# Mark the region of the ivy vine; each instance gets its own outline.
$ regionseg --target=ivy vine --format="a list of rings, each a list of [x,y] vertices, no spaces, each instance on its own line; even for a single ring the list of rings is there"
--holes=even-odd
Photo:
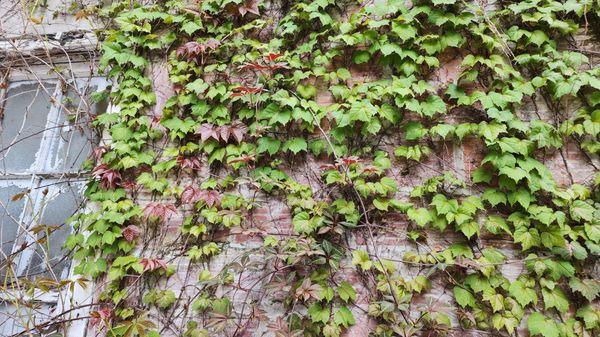
[[[600,2],[589,0],[463,1],[205,0],[196,4],[172,0],[144,6],[127,0],[113,5],[103,14],[113,19],[114,29],[103,33],[101,66],[115,83],[107,94],[118,111],[97,115],[94,124],[110,133],[110,143],[96,150],[86,196],[98,206],[94,211],[77,215],[80,232],[70,237],[66,245],[76,251],[77,272],[106,281],[99,299],[105,304],[91,314],[111,336],[156,336],[166,329],[147,314],[156,311],[168,312],[177,306],[181,295],[164,286],[176,271],[172,251],[160,256],[145,256],[138,246],[165,231],[176,218],[183,218],[177,237],[184,257],[201,268],[184,336],[242,335],[251,331],[257,313],[248,314],[253,303],[224,295],[223,288],[238,286],[236,277],[258,265],[264,275],[251,288],[267,282],[271,288],[260,299],[280,303],[277,320],[270,320],[278,336],[338,336],[357,323],[357,312],[375,321],[370,333],[375,336],[443,335],[453,330],[480,330],[496,335],[522,335],[525,328],[533,337],[594,336],[600,333],[599,282],[591,267],[600,253],[600,176],[597,169],[600,125],[600,69],[589,60],[598,52],[581,47],[581,36],[593,36],[599,27]],[[409,186],[398,186],[398,176],[419,170],[440,155],[446,145],[467,143],[481,151],[474,170],[441,172]],[[249,254],[215,274],[206,266],[229,245],[222,233],[256,233],[263,244],[248,250],[265,258],[254,262]],[[293,228],[284,236],[257,228],[253,220],[266,200],[278,200],[288,207]],[[594,169],[595,177],[571,176],[567,185],[557,183],[546,158],[562,158],[568,172],[567,146],[581,153],[582,163]],[[165,61],[174,92],[158,116],[151,113],[156,100],[149,69],[152,63]],[[418,300],[428,294],[448,290],[457,309],[452,315]],[[409,244],[403,256],[383,256],[377,241],[382,234]],[[320,169],[318,180],[299,180],[294,172],[308,161]],[[429,247],[427,235],[437,233],[458,238],[445,247]],[[512,253],[482,243],[482,237],[513,241]],[[509,281],[503,270],[504,266],[523,265],[522,273]],[[137,299],[134,287],[149,285]],[[392,223],[399,218],[407,225],[399,229]],[[455,63],[456,73],[443,76]],[[369,303],[356,303],[362,295]]]

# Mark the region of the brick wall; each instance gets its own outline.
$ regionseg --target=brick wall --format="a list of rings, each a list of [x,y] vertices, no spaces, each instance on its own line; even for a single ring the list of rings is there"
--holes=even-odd
[[[282,238],[294,235],[290,212],[284,200],[248,188],[241,193],[255,198],[259,206],[247,217],[242,227],[219,233],[216,239],[222,243],[222,252],[208,262],[192,263],[185,257],[184,243],[179,230],[185,210],[177,217],[170,219],[167,224],[146,231],[138,252],[142,256],[167,256],[166,261],[177,268],[175,274],[166,281],[132,285],[133,303],[140,300],[145,290],[156,287],[175,291],[178,300],[176,305],[167,311],[151,310],[150,317],[154,322],[172,322],[159,328],[163,337],[183,335],[186,321],[207,319],[203,315],[194,313],[190,307],[198,292],[196,286],[200,272],[206,268],[214,275],[228,269],[234,276],[233,286],[218,287],[217,296],[225,295],[232,299],[234,315],[241,328],[232,324],[214,336],[270,336],[272,328],[282,316],[284,306],[276,300],[278,293],[284,294],[287,290],[283,284],[279,289],[276,280],[269,276],[267,271],[284,267],[276,265],[259,252],[266,234]],[[448,172],[468,182],[471,172],[478,167],[485,154],[485,146],[478,139],[466,137],[460,145],[449,141],[433,143],[433,153],[420,164],[395,163],[388,175],[398,183],[399,191],[395,198],[406,200],[413,187],[432,177]],[[423,252],[441,250],[452,243],[463,240],[462,236],[447,230],[442,233],[431,229],[422,245],[416,245],[406,237],[408,219],[402,214],[392,214],[379,225],[386,227],[375,232],[374,243],[379,257],[396,261],[405,279],[410,279],[423,271],[419,266],[400,261],[406,251]],[[543,154],[539,159],[550,168],[559,185],[590,184],[600,164],[596,158],[590,158],[581,152],[576,143],[568,142],[560,150]],[[361,276],[346,258],[336,277],[341,277],[353,284],[358,294],[353,312],[358,322],[344,334],[353,337],[366,337],[376,324],[367,314],[370,293],[362,285]],[[442,273],[432,278],[432,289],[413,301],[414,308],[438,311],[449,314],[453,321],[457,321],[457,309],[447,277]],[[502,274],[512,282],[524,271],[523,256],[510,238],[483,234],[477,243],[481,248],[493,246],[505,253],[511,261],[501,267]],[[322,160],[310,156],[293,159],[286,167],[287,173],[298,182],[318,188]],[[168,71],[163,63],[157,62],[152,65],[151,77],[154,83],[158,103],[152,114],[160,117],[162,106],[174,91],[168,79]],[[431,77],[431,83],[437,86],[453,82],[457,77],[461,55],[448,56],[443,65]],[[521,110],[522,120],[528,120],[540,117],[545,120],[551,120],[551,111],[540,98],[534,103],[526,99]],[[181,186],[202,181],[209,175],[205,169],[198,174],[184,173],[172,181]],[[352,70],[354,82],[363,80],[379,70],[362,67]],[[489,332],[473,330],[463,331],[457,329],[449,332],[450,336],[490,336]],[[470,121],[469,111],[452,111],[446,116],[450,121]],[[351,248],[364,249],[365,239],[362,235],[351,235],[347,238]],[[317,102],[322,105],[332,104],[332,98],[328,92],[320,91]],[[391,154],[399,139],[393,137],[383,142],[391,145],[382,147]],[[580,38],[585,49],[592,50],[596,44],[583,34]],[[564,102],[570,113],[577,107],[576,102]],[[597,264],[588,267],[597,275],[600,268]],[[518,335],[528,335],[523,324]],[[152,201],[148,195],[142,203]]]

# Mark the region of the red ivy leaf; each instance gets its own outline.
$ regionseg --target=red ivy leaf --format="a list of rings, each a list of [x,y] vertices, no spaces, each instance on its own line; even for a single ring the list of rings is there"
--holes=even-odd
[[[163,221],[170,219],[178,214],[176,207],[172,204],[164,204],[156,202],[152,202],[145,207],[144,212],[145,220],[151,217],[155,217],[160,219]]]
[[[200,170],[203,166],[199,157],[188,157],[188,158],[181,156],[179,156],[177,160],[179,165],[182,169],[186,169],[187,168],[193,170]]]
[[[140,235],[141,231],[139,227],[134,225],[130,225],[126,227],[125,227],[122,232],[123,236],[127,242],[131,243],[132,242]]]
[[[268,70],[271,68],[268,66],[263,66],[256,62],[247,62],[239,68],[242,70],[252,70],[263,71]]]
[[[284,54],[278,53],[270,53],[266,55],[265,58],[268,62],[272,62],[276,60]]]
[[[244,155],[237,157],[234,158],[228,161],[228,163],[236,163],[241,162],[246,163],[253,162],[257,159],[254,156],[245,154]]]
[[[341,160],[343,164],[349,166],[347,165],[355,164],[362,161],[357,157],[355,156],[350,156],[352,157],[342,158]]]
[[[197,202],[201,199],[202,195],[202,191],[196,186],[192,185],[187,185],[184,189],[181,195],[181,202],[185,204],[193,204]]]
[[[149,271],[153,271],[161,268],[166,271],[168,267],[164,260],[160,259],[150,258],[141,258],[139,262],[143,267],[143,271],[145,272]]]
[[[261,0],[246,0],[245,3],[238,8],[239,13],[243,16],[247,13],[252,13],[256,15],[260,15],[259,8],[258,8],[260,1]]]
[[[243,139],[245,135],[248,131],[248,129],[247,125],[242,122],[238,120],[235,120],[231,125],[231,130],[234,137],[239,144]]]
[[[101,164],[95,168],[92,172],[94,178],[100,181],[100,186],[104,189],[112,189],[120,185],[121,181],[121,177],[119,172],[115,170],[110,169],[106,164]]]
[[[227,125],[219,127],[219,131],[221,139],[226,142],[228,141],[232,131],[230,126],[225,126]]]
[[[212,138],[218,141],[221,140],[228,142],[232,135],[236,140],[239,144],[241,142],[248,131],[247,125],[240,121],[236,119],[231,125],[215,126],[210,123],[205,123],[200,126],[197,132],[200,136],[202,141],[204,142],[211,138]]]
[[[198,187],[193,185],[187,185],[184,189],[181,195],[181,202],[187,204],[194,204],[199,201],[203,201],[209,207],[215,206],[220,206],[220,193],[215,190],[202,190]]]
[[[101,322],[102,322],[106,325],[108,325],[108,321],[112,316],[112,309],[108,308],[104,307],[106,308],[100,308],[100,309],[96,311],[90,312],[90,318],[91,316],[90,323],[93,327]]]
[[[379,173],[380,171],[380,169],[372,165],[366,165],[368,166],[364,166],[362,169],[363,172],[369,174]]]
[[[316,299],[318,298],[318,294],[321,292],[322,288],[317,284],[312,284],[310,278],[305,278],[301,285],[297,288],[295,294],[297,299],[304,299],[304,301],[308,301],[311,297]]]
[[[197,133],[199,133],[202,141],[204,142],[210,138],[213,138],[218,141],[219,139],[219,135],[217,132],[217,127],[210,123],[205,123],[201,124]]]
[[[199,199],[204,201],[208,207],[217,206],[221,205],[220,204],[220,194],[218,191],[214,190],[203,190]]]
[[[161,123],[162,116],[158,115],[152,117],[150,125],[151,128],[154,129],[166,130],[165,128]]]
[[[211,38],[204,42],[204,44],[207,49],[215,50],[216,49],[221,45],[221,41],[218,40],[213,38]]]
[[[122,183],[122,187],[128,191],[129,192],[133,192],[137,187],[137,183],[134,181],[126,181]]]
[[[239,86],[232,89],[233,93],[231,96],[234,97],[239,97],[244,96],[250,94],[254,94],[258,93],[262,91],[262,87],[255,87]]]
[[[202,43],[199,43],[195,41],[191,41],[186,43],[178,48],[175,55],[179,58],[186,57],[188,61],[193,61],[197,60],[199,56],[203,54],[208,50],[216,50],[220,45],[222,43],[218,40],[212,38]]]
[[[97,163],[101,162],[103,156],[109,149],[105,146],[97,146],[99,147],[95,147],[92,151],[92,155],[95,160]]]

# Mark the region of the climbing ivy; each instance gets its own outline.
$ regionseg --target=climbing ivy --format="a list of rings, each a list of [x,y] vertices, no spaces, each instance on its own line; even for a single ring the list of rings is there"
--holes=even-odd
[[[189,262],[203,267],[228,244],[217,238],[219,233],[248,231],[263,198],[282,201],[289,209],[294,232],[287,235],[261,233],[262,245],[255,250],[266,257],[267,279],[279,289],[265,294],[282,303],[276,329],[280,336],[338,336],[357,323],[356,313],[362,310],[376,323],[371,329],[374,336],[415,336],[424,331],[440,334],[459,329],[487,331],[495,335],[519,335],[526,328],[533,337],[592,336],[600,333],[600,312],[597,307],[600,284],[589,267],[600,254],[600,178],[571,177],[568,187],[557,183],[544,159],[556,154],[565,161],[564,147],[576,147],[596,173],[600,126],[600,68],[593,65],[578,37],[594,35],[600,12],[600,3],[591,0],[461,1],[207,0],[198,3],[163,1],[149,6],[126,1],[112,5],[103,15],[113,20],[115,29],[103,32],[101,67],[115,84],[107,94],[117,110],[97,116],[95,125],[110,133],[110,142],[95,151],[93,175],[85,193],[97,209],[77,215],[81,232],[68,239],[67,246],[75,250],[79,273],[107,280],[99,299],[105,304],[91,315],[103,324],[110,336],[158,335],[158,327],[146,312],[166,310],[178,304],[178,296],[161,282],[173,275],[172,256],[144,256],[138,246],[182,216],[179,239]],[[236,336],[251,328],[242,322],[246,306],[223,294],[222,288],[232,286],[248,260],[234,268],[228,266],[216,275],[203,268],[191,308],[196,318],[187,322],[185,336],[207,336],[227,331]],[[467,143],[481,150],[481,160],[468,177],[455,172],[441,172],[403,193],[396,178],[429,163],[446,145]],[[157,114],[150,65],[165,62],[174,92]],[[418,297],[450,291],[458,308],[454,316],[421,303]],[[376,237],[381,234],[407,241],[404,256],[381,257]],[[293,168],[307,161],[321,164],[317,183],[297,180]],[[429,247],[426,235],[437,232],[458,238],[446,247]],[[482,244],[481,238],[507,239],[514,243],[514,253]],[[510,265],[523,265],[522,273],[510,281],[502,270]],[[135,302],[132,286],[150,284],[141,301]],[[388,219],[402,217],[409,224],[399,232]],[[457,71],[446,80],[440,74],[452,67]],[[369,301],[364,307],[356,304],[360,293]],[[351,264],[355,270],[351,279],[346,269]]]

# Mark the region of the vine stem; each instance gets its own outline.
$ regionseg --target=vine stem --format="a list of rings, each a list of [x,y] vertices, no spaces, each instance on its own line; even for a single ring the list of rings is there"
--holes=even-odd
[[[390,280],[390,276],[385,268],[377,250],[371,224],[368,215],[368,211],[364,202],[354,184],[349,177],[349,171],[348,166],[343,163],[337,154],[333,145],[329,137],[320,125],[320,122],[313,110],[309,107],[308,109],[312,116],[315,124],[331,149],[335,159],[341,166],[346,174],[345,178],[352,188],[362,208],[368,234],[373,246],[373,252],[378,262],[382,267],[383,272],[396,307],[399,307],[400,303],[397,297]],[[399,311],[406,323],[412,323],[412,320],[404,314],[402,310]],[[368,243],[365,247],[370,251]],[[299,99],[295,92],[293,94]]]

